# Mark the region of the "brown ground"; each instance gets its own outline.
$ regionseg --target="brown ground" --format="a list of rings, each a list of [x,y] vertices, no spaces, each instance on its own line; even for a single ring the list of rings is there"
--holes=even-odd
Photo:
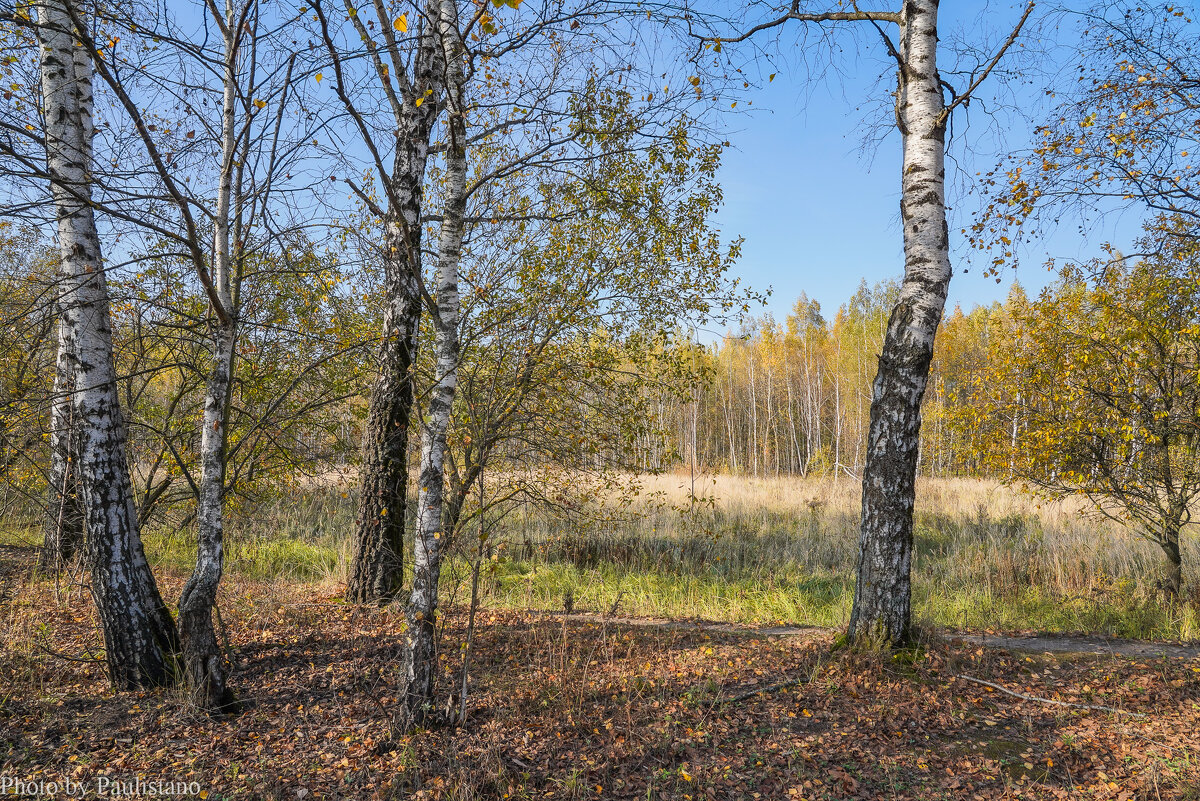
[[[112,694],[97,664],[51,656],[44,648],[83,659],[96,640],[88,603],[78,590],[30,581],[10,563],[0,574],[0,631],[10,645],[0,654],[0,777],[95,780],[100,776],[199,781],[208,798],[444,798],[805,799],[1068,798],[1157,799],[1200,797],[1200,661],[1122,653],[1053,656],[1020,653],[935,638],[922,652],[896,657],[831,650],[832,634],[814,629],[797,634],[678,624],[659,626],[514,612],[483,612],[477,634],[467,725],[393,738],[389,733],[402,619],[397,610],[351,608],[310,588],[230,581],[221,602],[235,666],[235,686],[250,708],[238,717],[215,720],[189,710],[177,691]],[[960,679],[960,673],[1032,695],[1119,708],[1145,717],[1060,707],[1012,697]],[[448,618],[446,642],[459,643],[464,616],[455,611]],[[460,664],[457,650],[443,658],[448,676]],[[178,576],[164,581],[168,597],[178,593]]]

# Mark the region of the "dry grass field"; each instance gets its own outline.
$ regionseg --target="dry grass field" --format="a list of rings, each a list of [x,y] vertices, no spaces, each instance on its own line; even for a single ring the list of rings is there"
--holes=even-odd
[[[489,601],[503,607],[559,609],[568,594],[574,607],[605,611],[617,604],[623,612],[757,623],[802,623],[839,627],[849,614],[857,539],[859,492],[858,482],[785,478],[706,477],[696,483],[699,502],[692,508],[689,476],[665,475],[644,479],[644,506],[627,520],[566,529],[532,515],[511,524],[487,585]],[[921,481],[916,512],[915,607],[918,621],[931,627],[973,630],[1077,631],[1132,637],[1187,640],[1200,636],[1193,583],[1188,586],[1183,603],[1168,603],[1156,586],[1163,558],[1159,550],[1118,525],[1081,515],[1082,503],[1049,503],[991,480],[948,479]],[[1195,539],[1185,542],[1185,572],[1198,556]]]
[[[481,580],[483,605],[497,609],[594,611],[763,624],[843,625],[850,609],[858,520],[858,483],[850,480],[702,476],[696,480],[696,503],[692,504],[690,476],[668,474],[641,478],[641,493],[621,515],[601,509],[568,524],[532,510],[517,510],[493,530]],[[1081,516],[1081,503],[1048,503],[997,482],[971,479],[921,480],[918,490],[914,575],[916,619],[922,626],[952,630],[1078,632],[1161,640],[1191,640],[1200,637],[1196,581],[1187,581],[1182,601],[1169,603],[1156,586],[1163,559],[1158,549],[1118,525]],[[255,579],[310,584],[323,593],[336,596],[345,579],[354,514],[353,484],[344,480],[315,482],[294,495],[247,510],[232,524],[227,542],[228,573]],[[148,554],[161,568],[189,570],[194,549],[192,532],[157,529],[146,533]],[[463,539],[443,581],[446,604],[464,603],[470,585],[468,553],[474,544]],[[1200,565],[1196,538],[1184,535],[1185,579]],[[2,535],[10,545],[35,545],[36,531],[12,528]]]

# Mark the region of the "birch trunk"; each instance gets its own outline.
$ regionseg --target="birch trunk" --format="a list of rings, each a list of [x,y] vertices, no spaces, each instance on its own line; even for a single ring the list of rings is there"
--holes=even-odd
[[[463,66],[464,49],[459,32],[456,0],[442,0],[438,18],[438,32],[444,49],[448,132],[445,158],[446,202],[439,238],[435,329],[436,367],[427,420],[423,429],[418,490],[418,506],[414,546],[414,573],[412,590],[406,614],[408,626],[404,659],[404,687],[399,724],[403,731],[425,722],[433,706],[437,663],[436,621],[441,563],[447,538],[443,527],[444,462],[447,430],[456,391],[459,356],[459,310],[458,271],[463,237],[466,202],[465,94]]]
[[[413,403],[412,365],[417,352],[421,299],[415,276],[421,265],[410,263],[408,242],[396,224],[389,224],[385,260],[386,301],[383,336],[377,359],[378,376],[372,389],[365,440],[354,554],[346,599],[357,604],[391,600],[401,587],[403,562],[403,539],[407,506],[408,464],[408,439]],[[419,251],[420,184],[425,176],[425,156],[421,155],[417,182],[411,182],[410,204],[402,213],[413,220],[410,230],[417,241],[414,251]]]
[[[236,317],[232,289],[231,209],[237,165],[236,140],[238,32],[232,28],[235,18],[231,3],[226,4],[224,87],[222,111],[222,158],[213,224],[212,277],[218,307],[211,310],[212,364],[206,387],[200,450],[201,476],[199,486],[197,555],[195,567],[180,596],[179,623],[187,682],[192,703],[208,712],[235,712],[239,705],[228,687],[225,661],[213,625],[213,610],[223,572],[223,501],[226,460],[226,429],[236,337]]]
[[[43,571],[56,572],[67,566],[85,545],[84,513],[81,504],[78,481],[79,437],[72,404],[72,395],[74,386],[73,365],[67,346],[68,340],[59,310],[58,345],[50,424],[50,468],[48,478],[47,513],[44,529],[44,542],[38,565]]]
[[[901,11],[899,53],[901,62],[897,109],[903,140],[901,212],[904,237],[905,273],[898,301],[890,316],[874,384],[863,483],[860,552],[854,602],[847,635],[878,636],[895,645],[907,642],[911,628],[911,564],[913,512],[921,404],[931,363],[935,333],[942,315],[951,275],[944,189],[944,101],[936,64],[938,0],[905,0]]]
[[[403,573],[403,538],[408,507],[408,446],[414,394],[412,367],[417,354],[421,309],[421,210],[431,134],[436,115],[439,76],[434,73],[439,64],[437,35],[429,28],[422,33],[414,61],[413,86],[430,88],[433,96],[420,106],[408,101],[396,113],[396,136],[390,187],[384,258],[385,280],[385,306],[381,344],[377,358],[377,378],[370,395],[354,552],[346,598],[355,603],[386,602],[400,592]],[[437,6],[430,2],[426,7],[428,17],[434,18]]]
[[[179,640],[174,623],[162,600],[145,557],[139,534],[126,455],[126,429],[120,412],[112,347],[110,307],[99,238],[91,203],[92,66],[86,50],[78,45],[66,0],[47,0],[37,6],[41,77],[46,127],[47,160],[56,213],[63,285],[62,320],[63,351],[72,365],[73,411],[79,434],[79,481],[89,540],[87,548],[93,595],[104,634],[107,670],[114,688],[133,689],[170,684],[175,676],[172,656]]]

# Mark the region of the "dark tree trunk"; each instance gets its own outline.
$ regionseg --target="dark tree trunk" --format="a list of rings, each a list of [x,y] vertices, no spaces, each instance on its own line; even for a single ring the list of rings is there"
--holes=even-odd
[[[409,252],[397,230],[390,244],[387,272],[388,304],[384,322],[384,335],[378,359],[379,373],[371,394],[364,449],[355,549],[346,599],[356,603],[384,602],[394,597],[402,587],[403,543],[407,505],[408,473],[408,444],[414,392],[411,371],[416,352],[422,301],[408,260],[396,254]]]
[[[382,259],[385,273],[383,331],[377,359],[377,380],[372,389],[366,430],[354,551],[346,593],[348,601],[359,603],[386,602],[401,590],[403,571],[403,540],[408,503],[408,441],[413,402],[412,366],[418,349],[419,324],[423,306],[421,244],[423,191],[434,123],[439,115],[443,79],[441,46],[435,26],[440,0],[425,0],[422,22],[409,60],[375,63],[375,73],[392,112],[393,159],[390,171],[378,162],[380,188],[387,201]],[[337,76],[337,92],[351,118],[357,123],[367,146],[375,152],[374,140],[353,100],[342,69],[339,47],[335,44],[320,2],[313,6],[322,25],[323,37]],[[351,22],[364,40],[371,36],[366,25],[356,15]],[[376,9],[385,28],[389,23],[382,3]]]
[[[1167,563],[1162,585],[1165,592],[1172,598],[1177,598],[1182,588],[1182,572],[1181,555],[1179,543],[1179,533],[1177,529],[1168,533],[1166,537],[1159,543],[1164,553]]]
[[[372,389],[364,448],[355,548],[346,600],[358,603],[385,602],[395,597],[401,589],[403,574],[403,540],[408,503],[408,445],[414,395],[412,368],[417,354],[419,330],[423,304],[421,281],[421,213],[429,144],[438,103],[429,101],[419,106],[408,102],[397,112],[396,151],[391,175],[383,178],[388,184],[389,209],[383,253],[385,272],[385,308],[376,382]],[[429,88],[437,100],[437,42],[428,29],[422,34],[413,63],[413,86]]]
[[[896,110],[903,138],[901,213],[904,236],[905,273],[898,302],[890,317],[874,383],[863,485],[859,559],[854,602],[847,633],[851,639],[859,635],[878,637],[894,646],[907,643],[911,632],[911,563],[913,539],[913,513],[920,427],[920,409],[933,354],[934,338],[945,304],[951,274],[944,192],[944,165],[945,107],[936,65],[938,0],[905,0],[901,11],[899,53],[902,63]]]

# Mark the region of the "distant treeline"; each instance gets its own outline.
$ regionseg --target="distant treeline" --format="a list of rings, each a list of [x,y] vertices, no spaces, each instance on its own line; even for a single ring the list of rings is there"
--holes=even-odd
[[[782,323],[769,314],[753,318],[702,353],[705,380],[695,389],[691,401],[665,397],[658,403],[658,430],[641,441],[642,463],[646,469],[692,468],[756,476],[787,474],[860,476],[865,457],[873,381],[889,314],[898,292],[898,282],[888,281],[869,286],[864,279],[856,293],[829,318],[818,303],[802,295]],[[1004,382],[988,378],[1000,366],[1012,338],[1018,336],[1013,310],[1030,307],[1023,289],[1015,284],[1006,301],[964,311],[956,306],[942,322],[924,402],[919,472],[929,476],[992,475],[1006,471],[996,452],[1012,445],[1004,437],[1020,415],[996,419],[997,406],[1017,407],[1003,402]]]

